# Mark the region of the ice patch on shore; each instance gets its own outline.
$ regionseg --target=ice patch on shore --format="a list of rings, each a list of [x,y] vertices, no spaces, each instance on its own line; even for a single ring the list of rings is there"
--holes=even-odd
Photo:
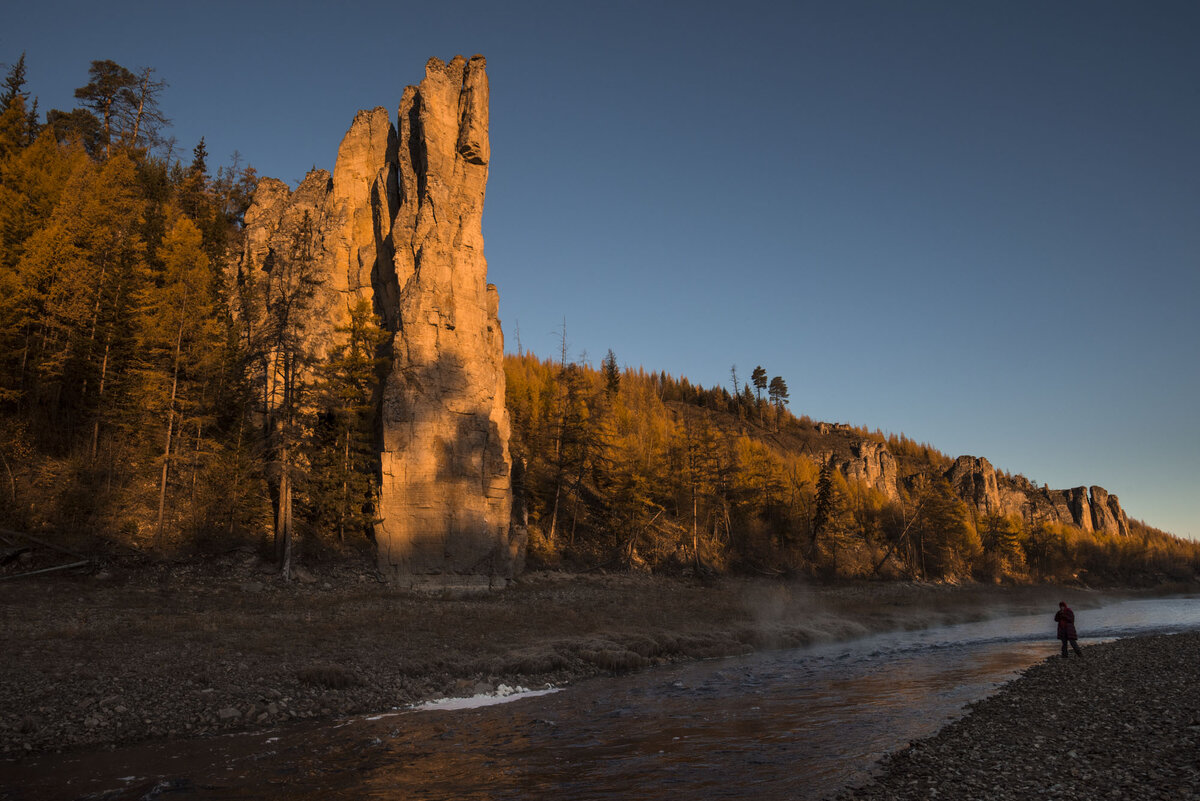
[[[401,714],[398,712],[390,712],[386,713],[382,713],[364,718],[365,720],[370,721],[377,721],[386,718],[395,716]]]
[[[553,687],[537,690],[533,690],[518,686],[514,688],[500,683],[494,692],[479,694],[469,697],[455,697],[435,699],[410,707],[415,711],[438,710],[446,711],[470,709],[512,702],[525,698],[541,696],[559,692],[561,688]]]

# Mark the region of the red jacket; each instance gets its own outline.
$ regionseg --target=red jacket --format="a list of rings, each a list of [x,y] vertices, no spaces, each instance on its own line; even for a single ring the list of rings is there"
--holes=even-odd
[[[1077,635],[1074,623],[1074,613],[1069,607],[1063,606],[1055,615],[1055,620],[1058,625],[1058,629],[1057,638],[1067,640],[1073,640],[1077,639]]]

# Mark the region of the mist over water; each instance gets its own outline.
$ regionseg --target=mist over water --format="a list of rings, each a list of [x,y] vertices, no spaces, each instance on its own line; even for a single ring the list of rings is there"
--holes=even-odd
[[[879,756],[935,731],[962,714],[964,704],[986,696],[1030,664],[1058,654],[1051,609],[1044,615],[1003,618],[918,631],[887,633],[844,642],[652,670],[621,678],[590,680],[552,694],[510,698],[507,703],[461,709],[435,708],[257,733],[129,748],[107,753],[43,757],[24,766],[0,768],[0,784],[18,787],[11,798],[180,798],[399,799],[653,798],[658,799],[824,799],[842,787],[866,780]],[[1076,612],[1083,647],[1103,639],[1200,628],[1200,598],[1136,600]]]

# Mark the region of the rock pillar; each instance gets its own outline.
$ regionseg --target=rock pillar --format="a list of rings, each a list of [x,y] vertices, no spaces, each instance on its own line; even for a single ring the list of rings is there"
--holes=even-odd
[[[504,400],[503,346],[496,288],[487,283],[481,223],[488,168],[488,81],[482,56],[467,61],[458,56],[448,64],[431,58],[420,86],[405,88],[399,110],[397,193],[399,205],[389,233],[394,268],[381,290],[392,304],[385,318],[395,319],[394,361],[383,392],[380,521],[376,529],[380,569],[400,582],[424,575],[449,573],[509,575],[519,560],[519,544],[511,538],[510,427]]]

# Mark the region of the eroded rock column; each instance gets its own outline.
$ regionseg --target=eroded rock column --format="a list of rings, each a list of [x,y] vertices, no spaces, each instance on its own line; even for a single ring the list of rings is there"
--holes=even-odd
[[[388,300],[385,316],[395,331],[393,368],[385,383],[382,411],[383,444],[380,518],[376,529],[380,568],[395,581],[435,574],[511,575],[521,546],[510,534],[511,495],[508,417],[504,402],[503,346],[496,289],[487,283],[481,224],[488,169],[488,81],[482,56],[467,60],[457,57],[448,64],[431,58],[421,85],[405,89],[399,111],[397,190],[399,206],[391,227],[390,248],[395,271],[376,290]]]

